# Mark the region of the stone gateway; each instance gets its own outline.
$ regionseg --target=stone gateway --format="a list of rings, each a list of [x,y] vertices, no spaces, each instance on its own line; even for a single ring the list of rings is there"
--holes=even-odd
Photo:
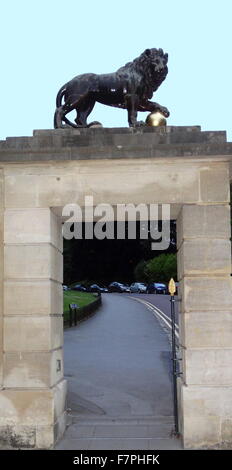
[[[35,130],[33,137],[9,138],[0,142],[0,377],[0,441],[2,448],[52,449],[65,431],[67,412],[66,400],[67,386],[63,371],[62,237],[62,208],[69,203],[83,204],[86,196],[93,194],[96,203],[171,204],[171,218],[177,220],[178,272],[180,303],[180,339],[182,350],[182,374],[178,381],[179,424],[184,448],[232,448],[232,312],[230,220],[230,168],[232,156],[232,143],[227,143],[225,132],[202,132],[199,126],[167,128],[83,129]]]

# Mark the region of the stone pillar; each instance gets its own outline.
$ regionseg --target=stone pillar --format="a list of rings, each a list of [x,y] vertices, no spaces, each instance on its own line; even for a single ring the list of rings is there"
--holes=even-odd
[[[180,339],[183,349],[182,376],[179,380],[179,411],[181,430],[185,448],[227,447],[232,444],[232,313],[231,270],[230,217],[230,208],[228,204],[211,204],[209,202],[201,205],[184,205],[178,219],[178,275],[180,282]]]
[[[4,235],[4,205],[3,207],[4,201],[4,185],[3,170],[0,169],[0,392],[3,385],[3,280],[4,252],[3,237]]]
[[[9,444],[17,448],[52,448],[64,431],[66,418],[65,406],[66,392],[66,382],[63,378],[63,314],[62,273],[63,266],[62,257],[62,237],[59,219],[48,209],[36,209],[11,209],[5,210],[4,219],[4,286],[3,387],[0,392],[0,440],[2,447],[6,448]]]

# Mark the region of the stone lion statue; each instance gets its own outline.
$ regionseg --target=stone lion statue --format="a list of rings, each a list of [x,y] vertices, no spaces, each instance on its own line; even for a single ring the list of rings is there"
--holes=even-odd
[[[166,77],[168,70],[167,64],[168,60],[168,54],[164,53],[162,49],[154,49],[146,49],[139,57],[123,66],[113,73],[97,75],[92,73],[84,74],[75,77],[64,85],[58,92],[56,100],[56,109],[54,119],[54,128],[60,128],[68,126],[77,127],[88,127],[87,118],[93,109],[95,102],[127,110],[128,114],[128,122],[130,127],[136,127],[145,124],[137,121],[137,111],[144,111],[153,112],[158,111],[168,118],[169,114],[168,109],[155,102],[149,101],[154,93]],[[67,119],[66,115],[75,109],[77,114],[74,124]]]

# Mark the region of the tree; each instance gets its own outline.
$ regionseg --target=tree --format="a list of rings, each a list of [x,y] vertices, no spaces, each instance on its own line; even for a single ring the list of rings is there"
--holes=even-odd
[[[162,254],[148,261],[145,265],[144,269],[144,273],[147,278],[149,282],[168,282],[172,278],[177,279],[177,258],[176,254],[172,253],[170,254]]]
[[[149,281],[148,280],[147,274],[145,273],[145,269],[147,262],[145,260],[141,260],[136,266],[134,270],[134,277],[136,281],[145,282]]]

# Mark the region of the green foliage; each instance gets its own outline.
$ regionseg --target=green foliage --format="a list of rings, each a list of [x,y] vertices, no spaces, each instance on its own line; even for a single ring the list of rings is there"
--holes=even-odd
[[[168,282],[172,278],[177,279],[177,258],[176,254],[162,254],[152,259],[147,262],[145,268],[145,272],[150,282]]]
[[[147,261],[140,261],[136,267],[134,272],[136,280],[146,282],[169,282],[170,278],[177,279],[177,258],[176,254],[171,253],[169,254],[162,254]]]
[[[134,277],[136,281],[143,282],[147,282],[148,280],[147,274],[145,273],[145,269],[147,262],[145,260],[141,260],[136,266],[134,270]]]

